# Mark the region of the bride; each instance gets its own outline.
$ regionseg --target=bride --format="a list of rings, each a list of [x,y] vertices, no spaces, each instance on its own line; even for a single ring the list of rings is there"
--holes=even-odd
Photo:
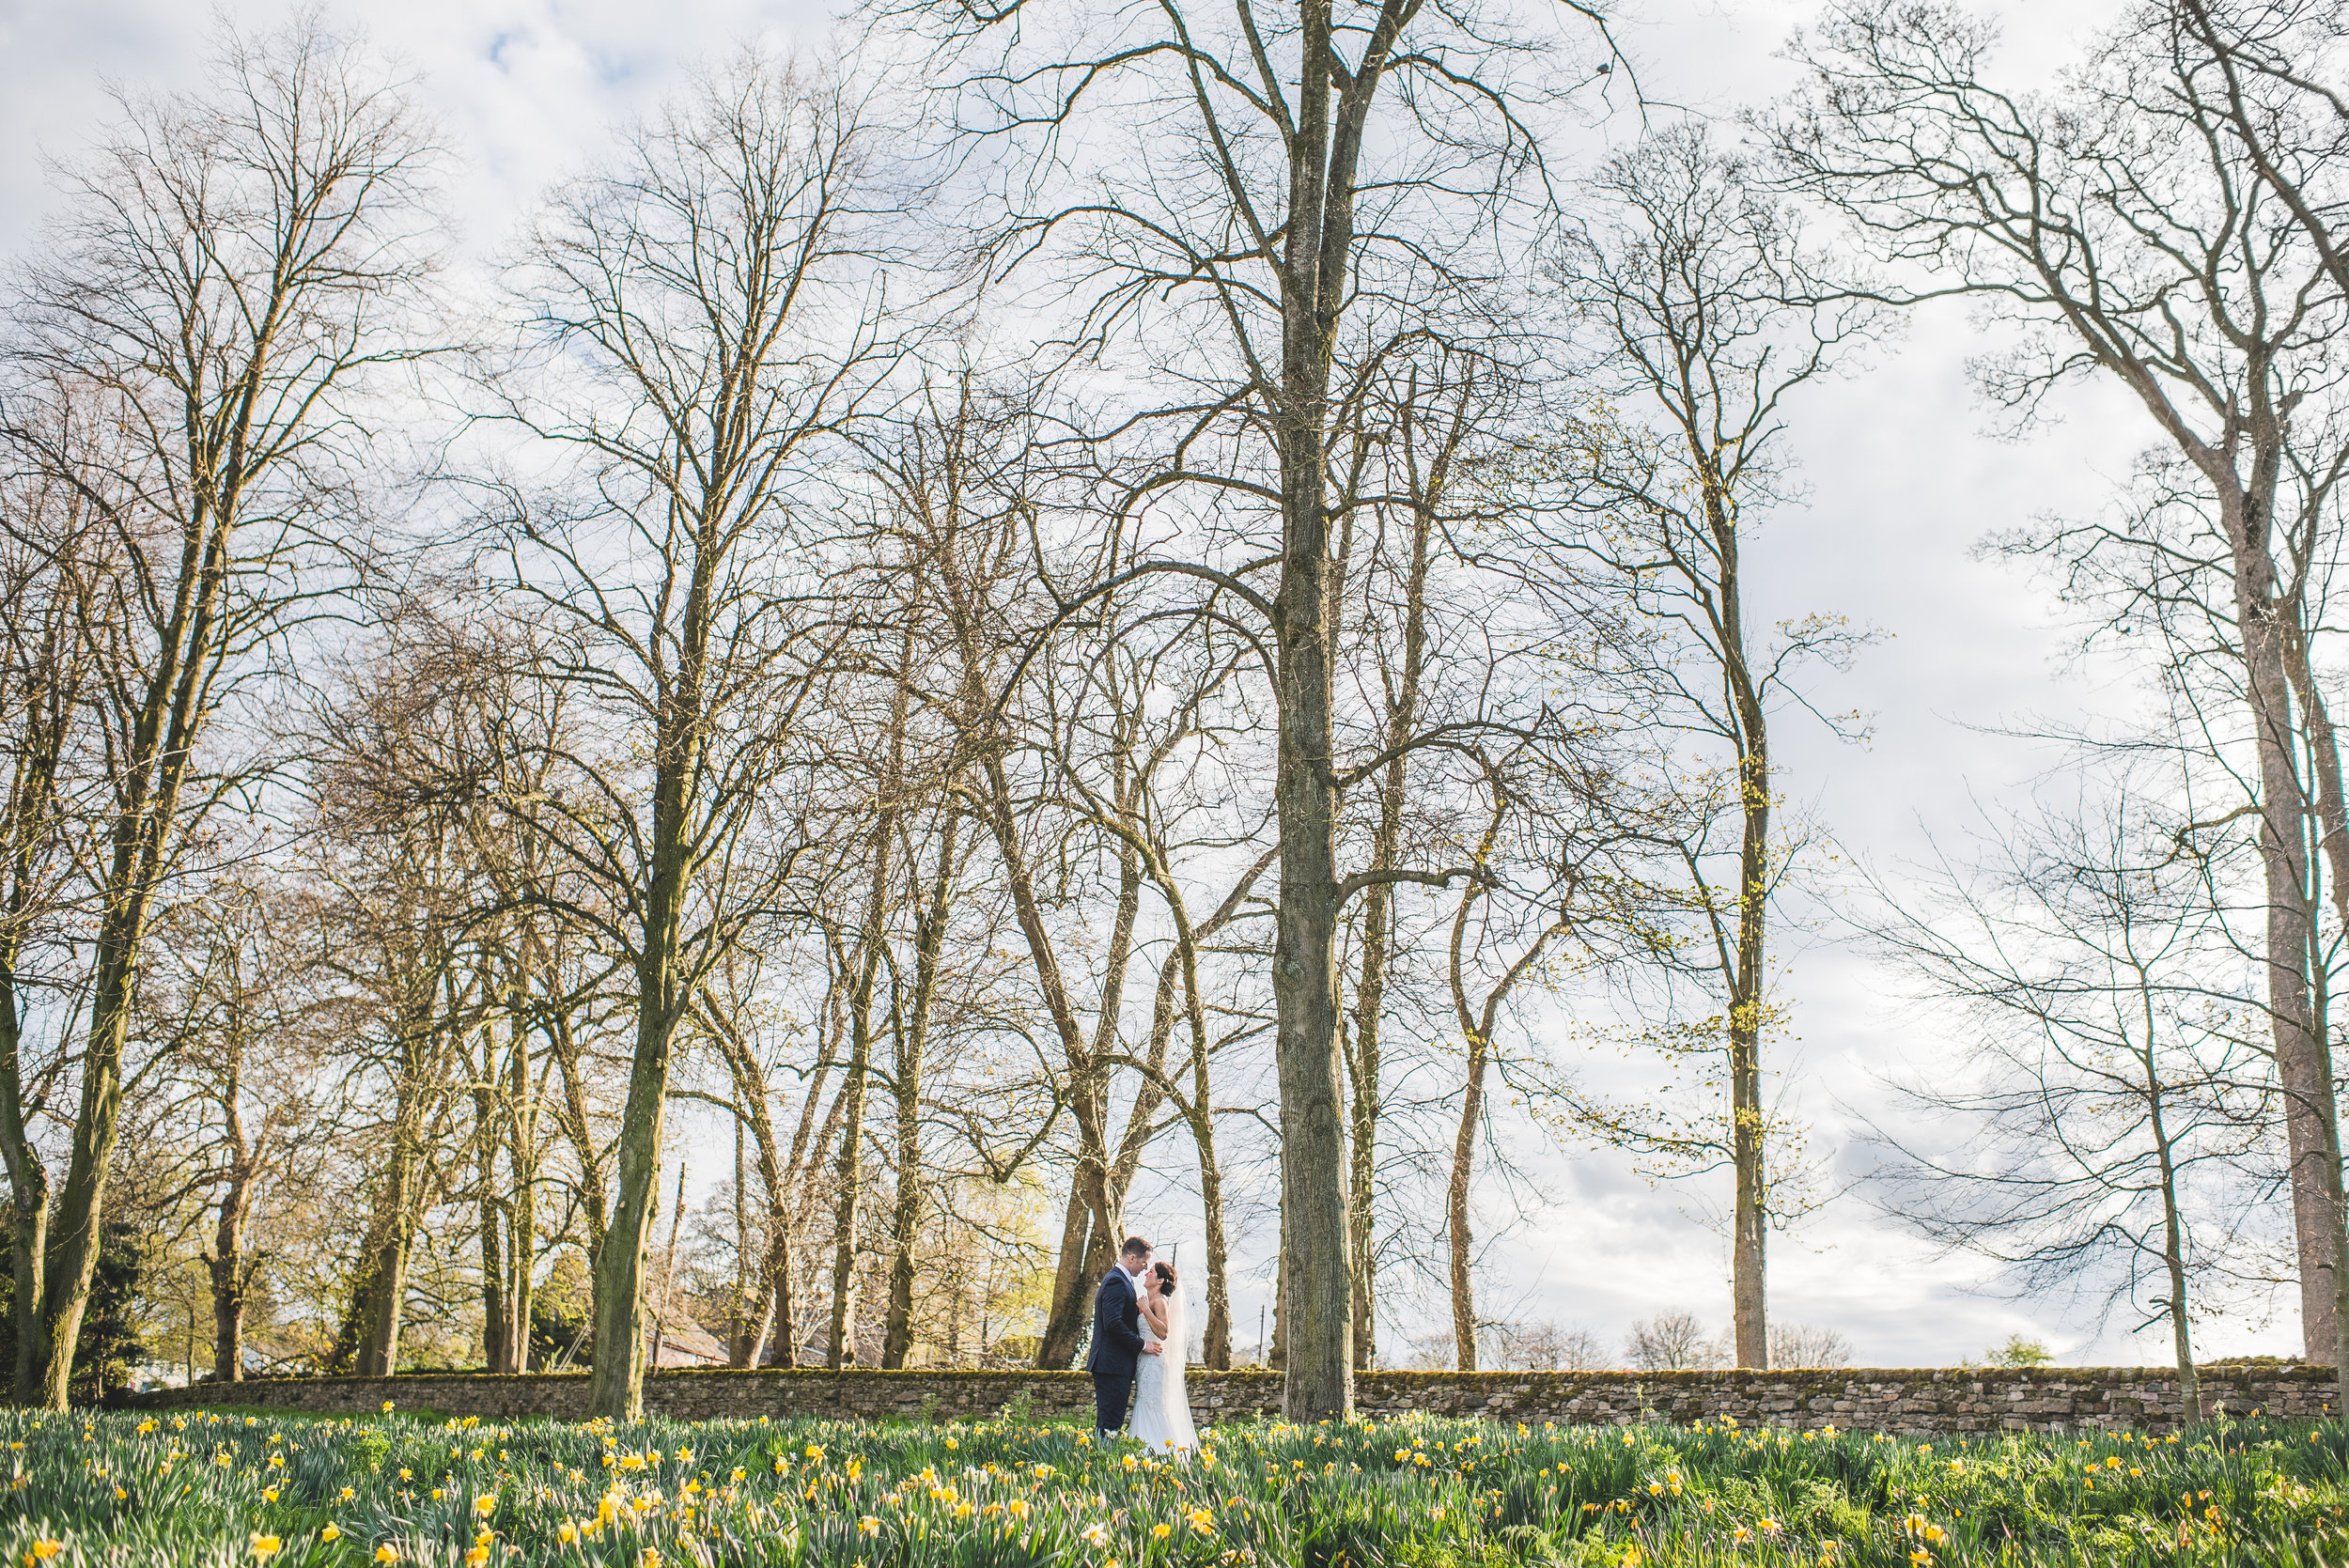
[[[1188,1452],[1198,1445],[1185,1385],[1183,1357],[1187,1342],[1182,1297],[1174,1265],[1159,1261],[1143,1278],[1140,1301],[1143,1329],[1146,1340],[1161,1344],[1160,1354],[1140,1358],[1135,1403],[1128,1430],[1152,1451],[1173,1453]]]

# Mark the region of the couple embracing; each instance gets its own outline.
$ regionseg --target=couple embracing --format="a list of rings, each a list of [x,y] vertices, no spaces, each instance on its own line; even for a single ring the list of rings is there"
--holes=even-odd
[[[1117,1265],[1103,1280],[1097,1294],[1092,1348],[1088,1362],[1097,1395],[1097,1426],[1105,1436],[1128,1427],[1128,1399],[1132,1399],[1131,1434],[1148,1448],[1164,1452],[1185,1452],[1197,1445],[1183,1374],[1185,1336],[1183,1304],[1173,1265],[1151,1262],[1151,1245],[1140,1236],[1126,1239]]]

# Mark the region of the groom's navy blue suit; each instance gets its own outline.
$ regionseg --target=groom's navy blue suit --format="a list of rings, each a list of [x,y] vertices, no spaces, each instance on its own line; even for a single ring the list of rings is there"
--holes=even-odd
[[[1120,1265],[1104,1278],[1097,1294],[1092,1343],[1087,1369],[1094,1379],[1097,1400],[1097,1427],[1107,1434],[1123,1430],[1144,1342],[1141,1332],[1138,1296],[1129,1278]]]

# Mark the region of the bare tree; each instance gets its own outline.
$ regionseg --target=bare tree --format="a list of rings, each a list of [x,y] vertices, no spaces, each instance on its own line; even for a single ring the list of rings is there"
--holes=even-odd
[[[2334,822],[2339,762],[2311,682],[2295,679],[2296,653],[2314,634],[2307,576],[2349,445],[2342,438],[2334,346],[2349,306],[2323,245],[2260,166],[2277,162],[2233,133],[2247,80],[2204,41],[2209,8],[2157,0],[2134,9],[2050,95],[2003,92],[1985,74],[1993,39],[1987,26],[1938,8],[1841,6],[1799,51],[1812,82],[1766,132],[1788,181],[1840,210],[1894,267],[1924,270],[1924,291],[1968,294],[2020,332],[2014,350],[1981,361],[1983,390],[2026,418],[2064,380],[2108,375],[2136,397],[2214,508],[2225,553],[2209,566],[2229,606],[2249,737],[2264,879],[2264,967],[2291,1163],[2304,1339],[2310,1358],[2338,1363],[2339,1326],[2349,1293],[2334,1072],[2310,962],[2319,914],[2310,839],[2348,899],[2349,835],[2304,831],[2310,821]],[[2329,117],[2287,101],[2298,90],[2278,77],[2256,115],[2293,144],[2297,188],[2320,194],[2349,165]],[[2314,741],[2313,780],[2302,777],[2299,751]]]
[[[1912,1134],[1877,1134],[1893,1155],[1875,1174],[1886,1208],[1933,1240],[1995,1260],[2018,1296],[2084,1297],[2101,1319],[2124,1303],[2169,1326],[2189,1421],[2200,1419],[2191,1329],[2197,1291],[2227,1269],[2249,1190],[2242,1168],[2267,1136],[2268,1063],[2242,1039],[2255,1015],[2232,989],[2207,865],[2186,848],[2177,825],[2194,820],[2193,797],[2155,802],[2121,778],[2108,799],[2038,813],[1991,838],[1980,864],[1940,864],[1927,886],[1907,889],[1877,935],[1928,999],[1956,1009],[1969,1036],[1965,1056],[1899,1084],[1913,1126],[1960,1129],[1947,1145],[1924,1145]]]
[[[50,1177],[33,1137],[70,1058],[64,1036],[75,1015],[72,967],[62,950],[79,890],[74,866],[88,852],[85,836],[103,817],[91,797],[86,711],[100,681],[94,648],[84,631],[104,562],[86,557],[107,541],[101,520],[75,487],[36,463],[0,477],[6,534],[0,540],[0,647],[5,647],[7,794],[0,801],[0,1142],[11,1186],[10,1219],[16,1355],[11,1389],[34,1388],[50,1198]],[[86,401],[65,397],[39,411],[49,420],[72,421],[97,417]],[[52,1049],[35,1050],[26,1040],[37,1011],[60,1020]],[[53,441],[81,440],[62,431]]]
[[[21,1399],[59,1407],[99,1250],[139,955],[155,901],[196,829],[243,769],[213,768],[204,750],[222,709],[247,697],[354,546],[335,488],[364,456],[370,431],[359,400],[380,371],[429,351],[422,287],[434,273],[437,241],[428,201],[432,146],[397,82],[311,17],[266,39],[223,37],[208,90],[171,98],[123,98],[121,127],[65,177],[67,205],[41,259],[24,274],[14,360],[49,385],[81,387],[102,407],[105,442],[62,444],[73,427],[41,423],[12,400],[8,434],[103,512],[117,561],[84,629],[101,660],[112,824],[98,883],[99,928],[70,1156],[50,1224]]]
[[[1721,1349],[1695,1315],[1685,1311],[1672,1311],[1632,1323],[1626,1342],[1626,1358],[1634,1369],[1644,1371],[1704,1369],[1720,1365]]]
[[[1270,975],[1276,1008],[1288,1348],[1283,1411],[1293,1420],[1320,1420],[1350,1409],[1355,1331],[1346,1098],[1340,1057],[1339,932],[1345,903],[1366,887],[1443,877],[1401,866],[1342,874],[1335,844],[1346,770],[1335,715],[1335,513],[1330,462],[1340,390],[1331,376],[1358,299],[1388,290],[1435,311],[1448,257],[1455,282],[1500,202],[1455,195],[1505,191],[1531,153],[1502,76],[1479,71],[1517,44],[1413,0],[1388,0],[1356,17],[1313,0],[1275,13],[1240,4],[1226,11],[1166,1],[1119,18],[1112,39],[1084,35],[1071,48],[1018,5],[977,13],[959,6],[898,8],[937,37],[984,45],[1001,36],[1003,53],[957,83],[1000,116],[981,131],[1056,130],[1116,93],[1126,120],[1143,104],[1151,132],[1100,158],[1066,204],[1039,205],[1023,180],[997,256],[1066,248],[1090,299],[1080,338],[1096,343],[1159,306],[1192,324],[1164,340],[1195,343],[1209,330],[1215,351],[1166,366],[1197,397],[1164,412],[1180,433],[1142,490],[1184,487],[1277,520],[1278,541],[1250,542],[1226,567],[1193,559],[1150,558],[1101,581],[1087,598],[1167,572],[1205,584],[1217,615],[1244,617],[1260,642],[1278,715],[1274,792],[1282,873]],[[1072,144],[1052,134],[1041,155],[1063,157]],[[1411,241],[1443,233],[1440,248]]]
[[[1486,1323],[1481,1329],[1479,1363],[1493,1370],[1528,1371],[1568,1370],[1596,1370],[1604,1367],[1609,1356],[1597,1334],[1586,1327],[1562,1326],[1552,1321],[1527,1323]]]
[[[1851,1365],[1855,1356],[1849,1341],[1841,1331],[1831,1327],[1775,1322],[1770,1325],[1771,1342],[1769,1366],[1791,1369],[1833,1369]]]
[[[1717,1014],[1729,1093],[1723,1151],[1735,1181],[1731,1211],[1734,1318],[1739,1364],[1767,1365],[1766,1241],[1772,1216],[1762,1052],[1772,1015],[1767,978],[1769,914],[1797,845],[1779,823],[1768,733],[1773,711],[1803,700],[1793,679],[1807,661],[1843,665],[1865,634],[1825,613],[1783,620],[1770,638],[1749,593],[1745,558],[1751,534],[1787,495],[1782,457],[1786,399],[1872,330],[1875,309],[1823,286],[1793,216],[1752,186],[1739,162],[1716,147],[1702,122],[1665,128],[1609,160],[1594,181],[1594,210],[1554,248],[1552,268],[1604,391],[1572,414],[1553,458],[1568,489],[1564,517],[1583,525],[1556,536],[1569,571],[1590,571],[1596,581],[1569,586],[1622,600],[1636,633],[1610,646],[1612,663],[1650,688],[1640,705],[1702,751],[1688,763],[1699,786],[1718,793],[1735,842],[1716,849],[1710,810],[1693,815],[1704,836],[1677,845],[1699,932],[1690,963]]]
[[[783,823],[786,748],[828,654],[799,550],[814,458],[856,416],[886,349],[864,268],[879,241],[870,138],[850,98],[822,75],[745,54],[630,136],[620,163],[558,192],[510,286],[529,341],[550,373],[516,372],[513,416],[579,461],[578,490],[523,517],[506,538],[512,592],[547,619],[549,677],[580,690],[584,725],[611,740],[571,768],[585,806],[545,815],[541,829],[609,903],[564,907],[631,966],[637,996],[632,1073],[616,1156],[616,1189],[596,1261],[595,1410],[617,1418],[639,1410],[644,1353],[643,1267],[675,1041],[703,983],[754,918],[772,906],[794,855]]]
[[[1527,981],[1540,982],[1554,948],[1594,953],[1617,882],[1610,874],[1607,840],[1583,832],[1573,771],[1526,747],[1517,755],[1488,757],[1473,752],[1484,777],[1486,817],[1477,839],[1462,846],[1470,862],[1484,870],[1458,897],[1449,927],[1446,974],[1454,1019],[1466,1059],[1445,1194],[1448,1281],[1458,1370],[1475,1371],[1480,1325],[1474,1307],[1471,1191],[1476,1150],[1486,1134],[1488,1079],[1508,1066],[1499,1035],[1505,1010]]]
[[[257,1290],[268,1254],[252,1241],[256,1208],[272,1197],[303,1145],[322,1131],[309,1061],[316,1045],[305,986],[319,921],[306,900],[251,879],[224,876],[171,911],[152,944],[161,962],[143,983],[149,1025],[164,1021],[176,1041],[165,1048],[175,1077],[187,1085],[196,1106],[194,1147],[209,1157],[194,1173],[214,1194],[210,1243],[201,1253],[212,1297],[214,1382],[243,1378],[247,1308]]]

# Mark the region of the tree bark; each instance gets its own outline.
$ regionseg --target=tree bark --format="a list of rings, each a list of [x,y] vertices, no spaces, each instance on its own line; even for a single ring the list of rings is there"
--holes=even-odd
[[[23,1405],[40,1404],[41,1382],[35,1352],[50,1205],[48,1172],[27,1138],[21,1063],[21,1017],[13,960],[0,970],[0,1157],[4,1157],[10,1183],[9,1222],[14,1286],[13,1311],[17,1353],[10,1372],[13,1399]]]
[[[1363,893],[1361,966],[1347,1050],[1351,1094],[1349,1197],[1349,1241],[1355,1271],[1356,1311],[1354,1358],[1358,1369],[1376,1365],[1377,1311],[1375,1184],[1378,1124],[1382,1109],[1382,1032],[1386,983],[1392,939],[1393,889],[1390,883],[1375,883]],[[1382,772],[1368,870],[1377,873],[1396,868],[1407,798],[1407,760],[1400,751],[1416,729],[1425,649],[1425,596],[1433,525],[1427,506],[1413,508],[1411,557],[1406,582],[1400,669],[1389,696],[1385,745],[1394,754]]]
[[[894,1066],[896,1189],[892,1222],[891,1286],[882,1361],[884,1370],[903,1370],[913,1343],[915,1252],[922,1202],[921,1096],[926,1048],[954,881],[958,866],[957,852],[961,815],[951,807],[945,812],[930,902],[916,932],[914,991],[910,1016],[899,1036],[900,1048]]]
[[[538,1129],[544,1076],[534,1083],[531,1073],[530,969],[518,960],[508,988],[507,1015],[510,1033],[507,1130],[511,1189],[507,1198],[510,1231],[510,1283],[506,1297],[511,1326],[507,1337],[506,1370],[517,1374],[530,1370],[535,1265],[538,1247],[537,1190],[539,1166]]]
[[[483,1059],[474,1079],[476,1160],[476,1218],[483,1318],[483,1365],[491,1374],[507,1372],[511,1325],[507,1309],[506,1276],[502,1234],[504,1221],[496,1190],[496,1155],[501,1142],[498,1133],[496,1040],[494,1031],[485,1025],[482,1032]]]
[[[218,1383],[242,1381],[242,1335],[250,1274],[243,1243],[243,1230],[258,1158],[246,1131],[241,1110],[241,1040],[237,1023],[230,1023],[229,1062],[220,1098],[224,1120],[224,1142],[228,1158],[226,1182],[219,1201],[213,1248],[205,1256],[212,1295],[214,1328],[213,1380]]]
[[[1360,58],[1348,66],[1334,46],[1330,0],[1302,0],[1298,10],[1300,69],[1288,147],[1287,202],[1277,263],[1282,335],[1277,405],[1272,411],[1283,529],[1278,585],[1271,607],[1278,727],[1274,793],[1282,867],[1271,978],[1277,1015],[1275,1050],[1280,1095],[1284,1247],[1289,1282],[1283,1416],[1298,1423],[1343,1418],[1353,1408],[1354,1314],[1346,1106],[1339,1058],[1337,789],[1332,746],[1334,603],[1325,457],[1330,365],[1346,307],[1355,241],[1355,181],[1366,122],[1400,34],[1418,10],[1416,0],[1387,0],[1368,25]]]
[[[2287,680],[2299,700],[2314,781],[2318,838],[2328,868],[2334,910],[2341,931],[2349,932],[2349,799],[2345,799],[2339,739],[2321,684],[2310,663],[2304,597],[2295,593],[2278,617]],[[2338,1098],[2328,1093],[2318,1130],[2326,1172],[2326,1196],[2333,1209],[2330,1240],[2337,1261],[2330,1272],[2333,1301],[2334,1366],[2341,1409],[2349,1410],[2349,1348],[2341,1345],[2342,1326],[2349,1326],[2349,1191],[2345,1191]],[[2327,1049],[2324,1069],[2329,1077],[2334,1068]],[[2311,969],[2324,960],[2311,951]]]
[[[355,1295],[361,1330],[355,1369],[360,1376],[389,1376],[398,1369],[398,1346],[404,1307],[414,1157],[405,1139],[397,1139],[379,1186],[370,1242]]]
[[[2295,758],[2295,734],[2276,565],[2266,543],[2279,444],[2271,438],[2254,461],[2253,483],[2242,485],[2230,456],[2207,451],[2199,466],[2220,487],[2220,514],[2234,557],[2232,580],[2260,774],[2260,854],[2266,893],[2264,964],[2279,1086],[2283,1095],[2305,1351],[2309,1359],[2339,1367],[2342,1234],[2338,1126],[2331,1055],[2316,1015],[2308,975],[2317,939],[2315,911],[2310,906],[2306,829],[2310,808]]]
[[[1472,1277],[1473,1253],[1470,1203],[1473,1157],[1482,1118],[1485,1079],[1489,1060],[1488,1042],[1480,1034],[1470,1034],[1467,1041],[1468,1053],[1460,1113],[1455,1132],[1446,1192],[1448,1284],[1455,1348],[1455,1368],[1466,1373],[1478,1370],[1477,1323]]]
[[[835,1371],[847,1364],[857,1291],[855,1260],[863,1184],[863,1123],[872,1056],[874,999],[888,939],[888,918],[892,905],[893,854],[904,811],[907,727],[912,696],[913,621],[910,616],[900,639],[883,771],[879,783],[870,891],[853,957],[856,969],[849,1006],[850,1049],[842,1126],[835,1219],[829,1367]]]
[[[1726,1018],[1732,1105],[1732,1148],[1735,1177],[1732,1274],[1735,1354],[1740,1367],[1763,1369],[1769,1365],[1766,1249],[1768,1210],[1760,1062],[1766,1005],[1765,963],[1768,908],[1772,789],[1766,715],[1744,639],[1740,546],[1735,511],[1716,457],[1691,430],[1692,457],[1706,487],[1704,514],[1713,536],[1719,649],[1734,718],[1741,818],[1735,955],[1723,955],[1729,1002]]]
[[[2202,1418],[2198,1372],[2192,1348],[2182,1220],[2172,1141],[2168,1133],[2164,1111],[2163,1084],[2155,1047],[2156,1014],[2151,987],[2140,971],[2139,996],[2144,1040],[2140,1060],[2146,1089],[2148,1126],[2156,1157],[2156,1169],[2163,1211],[2164,1265],[2170,1288],[2166,1314],[2170,1322],[2175,1363],[2180,1378],[2182,1424],[2189,1428],[2200,1425]]]

